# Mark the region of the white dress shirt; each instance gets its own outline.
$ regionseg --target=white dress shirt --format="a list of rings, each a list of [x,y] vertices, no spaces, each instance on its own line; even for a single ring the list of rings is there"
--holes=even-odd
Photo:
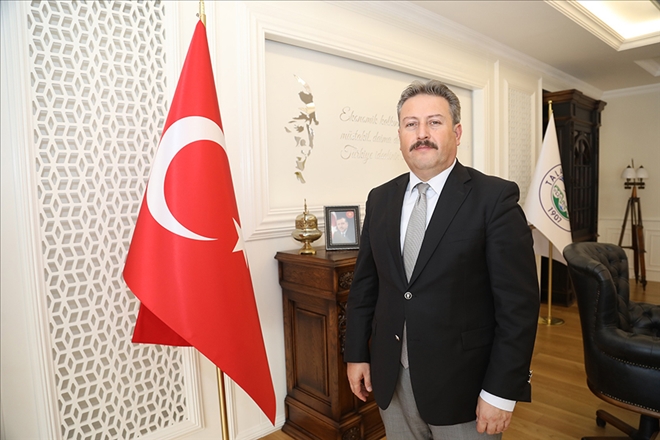
[[[400,244],[402,254],[403,248],[407,228],[412,211],[418,196],[418,192],[416,185],[423,181],[410,171],[410,179],[404,197],[401,215]],[[437,204],[440,195],[448,178],[456,163],[456,158],[451,166],[432,178],[427,182],[430,186],[426,193],[427,201],[426,225],[427,227]],[[516,402],[496,396],[482,389],[480,395],[481,398],[488,403],[500,409],[510,412],[514,410]]]
[[[413,209],[418,197],[418,192],[416,185],[423,181],[410,171],[410,179],[404,195],[401,217],[400,242],[401,251],[403,254],[403,247],[407,228]],[[453,169],[456,163],[456,158],[451,166],[434,177],[427,182],[430,186],[426,193],[427,202],[426,223],[427,227],[434,211],[441,192],[449,175]]]

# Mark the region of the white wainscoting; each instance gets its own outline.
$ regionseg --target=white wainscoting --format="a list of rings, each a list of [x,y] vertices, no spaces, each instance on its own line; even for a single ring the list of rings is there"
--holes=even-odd
[[[646,277],[648,281],[660,281],[660,219],[643,219],[644,232]],[[618,244],[623,222],[623,218],[599,218],[599,242],[604,242]],[[625,229],[622,246],[631,246],[631,230],[630,221],[628,221]],[[633,263],[632,261],[633,253],[631,249],[625,249],[629,257],[630,267],[630,277],[634,279]]]

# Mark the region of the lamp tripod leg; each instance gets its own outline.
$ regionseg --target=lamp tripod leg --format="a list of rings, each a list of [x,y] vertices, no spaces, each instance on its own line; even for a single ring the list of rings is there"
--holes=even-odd
[[[621,247],[633,250],[633,266],[636,284],[641,282],[644,291],[647,283],[646,279],[645,260],[645,249],[643,233],[643,225],[642,221],[640,200],[636,192],[636,187],[633,187],[632,193],[627,204],[618,244]],[[622,246],[623,239],[628,219],[630,216],[631,228],[631,246]]]
[[[640,281],[642,285],[644,292],[647,282],[646,278],[645,261],[645,247],[643,231],[643,226],[641,210],[641,202],[639,198],[636,199],[637,205],[637,250],[640,269]]]
[[[628,218],[629,213],[631,209],[632,201],[632,197],[628,200],[627,204],[623,222],[619,239],[618,246],[622,247],[622,243]]]

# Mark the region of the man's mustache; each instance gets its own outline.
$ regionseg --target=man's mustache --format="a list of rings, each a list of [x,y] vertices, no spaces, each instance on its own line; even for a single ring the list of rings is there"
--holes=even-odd
[[[416,142],[410,147],[409,151],[412,151],[416,149],[421,146],[424,146],[432,148],[437,150],[439,149],[437,144],[430,140],[426,139],[425,140],[421,140]]]

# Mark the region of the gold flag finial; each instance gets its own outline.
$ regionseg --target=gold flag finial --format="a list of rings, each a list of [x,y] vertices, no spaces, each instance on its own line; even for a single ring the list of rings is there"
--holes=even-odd
[[[200,0],[199,5],[199,17],[202,22],[203,25],[206,26],[206,16],[205,12],[204,1],[202,0]]]
[[[552,106],[552,100],[550,100],[548,101],[549,111],[549,115],[553,113]]]

